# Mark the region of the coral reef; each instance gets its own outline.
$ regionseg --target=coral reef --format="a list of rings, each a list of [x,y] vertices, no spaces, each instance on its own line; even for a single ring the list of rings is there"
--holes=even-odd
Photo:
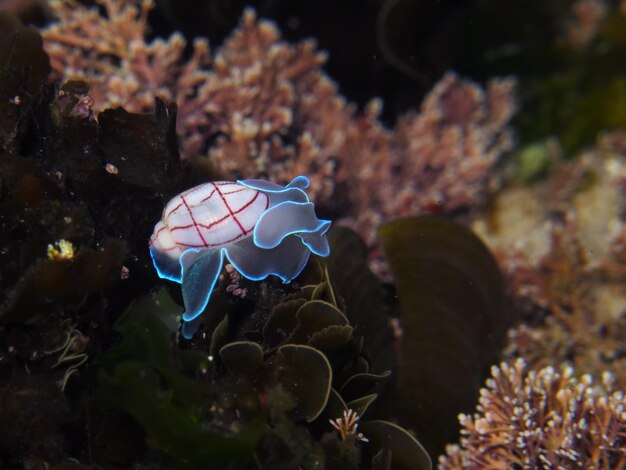
[[[513,363],[503,363],[492,368],[492,378],[487,381],[487,387],[481,390],[480,401],[474,416],[460,415],[459,419],[463,427],[460,445],[448,446],[447,454],[439,459],[441,470],[462,469],[571,468],[616,469],[626,466],[626,402],[623,392],[615,391],[610,373],[603,374],[602,384],[595,384],[587,374],[577,378],[571,368],[556,370],[551,367],[535,370],[527,366],[523,360],[519,359]]]
[[[151,229],[168,197],[178,193],[190,178],[180,163],[175,143],[175,108],[157,100],[153,114],[132,114],[120,108],[101,111],[95,121],[85,83],[71,81],[60,87],[47,81],[48,61],[36,31],[0,14],[0,41],[13,47],[0,50],[3,69],[0,74],[0,256],[0,373],[3,422],[19,422],[19,427],[5,426],[0,435],[0,462],[9,467],[45,468],[71,460],[104,466],[151,466],[169,468],[186,465],[202,468],[247,468],[254,458],[266,467],[359,468],[361,461],[367,466],[430,469],[430,458],[418,441],[400,426],[385,420],[389,415],[376,401],[393,369],[395,361],[382,292],[374,275],[368,270],[358,236],[346,231],[335,240],[328,266],[322,270],[315,260],[295,284],[285,285],[276,277],[260,283],[222,273],[211,308],[203,313],[204,326],[196,342],[185,342],[177,333],[182,309],[163,291],[150,295],[158,280],[150,262],[147,246]],[[330,423],[349,409],[359,414],[359,432],[341,437]],[[233,281],[246,296],[234,296]]]
[[[153,7],[153,1],[133,1],[105,0],[100,4],[106,9],[106,16],[102,16],[97,8],[88,8],[73,0],[51,2],[50,5],[58,21],[44,30],[45,49],[50,57],[51,66],[57,77],[66,80],[82,80],[90,85],[90,96],[94,101],[93,110],[96,114],[107,108],[122,106],[129,112],[148,112],[153,109],[156,96],[168,101],[176,101],[172,90],[189,86],[182,64],[183,53],[186,44],[181,35],[173,35],[168,41],[158,40],[146,45],[144,38],[148,30],[147,19],[148,13]],[[194,54],[188,64],[195,69],[205,61],[208,45],[201,41],[195,45]]]
[[[372,222],[426,213],[449,213],[456,210],[481,207],[489,189],[493,190],[495,185],[493,167],[501,155],[512,148],[512,134],[507,125],[515,109],[513,98],[514,79],[491,80],[485,92],[475,84],[448,72],[424,99],[419,112],[411,112],[400,118],[392,138],[390,154],[378,156],[386,170],[372,173],[368,179],[359,176],[355,177],[356,215],[350,222],[372,246],[372,234],[377,233]]]
[[[421,212],[447,212],[480,205],[491,183],[491,169],[502,153],[512,148],[511,131],[507,126],[515,109],[512,79],[493,80],[485,90],[452,74],[446,75],[425,100],[419,113],[412,112],[401,118],[396,128],[388,131],[379,120],[382,103],[373,99],[361,113],[338,94],[337,87],[320,69],[326,55],[315,50],[315,43],[307,40],[293,46],[281,40],[279,31],[269,21],[257,21],[254,11],[248,9],[231,37],[210,58],[206,41],[196,40],[190,60],[183,62],[184,40],[179,35],[145,44],[145,18],[151,2],[101,0],[106,19],[95,9],[89,10],[73,2],[53,2],[59,21],[43,31],[45,46],[52,59],[52,66],[58,78],[83,80],[90,85],[95,111],[122,103],[130,111],[147,111],[155,96],[178,102],[178,131],[183,159],[204,156],[225,179],[261,176],[284,184],[301,173],[311,177],[311,198],[329,214],[341,218],[364,236],[370,246],[374,245],[379,224],[384,220]]]
[[[578,373],[589,373],[597,379],[607,370],[613,374],[620,389],[626,388],[626,372],[624,334],[626,330],[626,304],[624,252],[624,205],[626,140],[622,130],[602,135],[595,147],[584,152],[574,161],[556,166],[547,179],[528,186],[514,186],[506,189],[493,200],[490,214],[474,222],[474,227],[492,249],[508,279],[508,286],[523,324],[511,331],[505,353],[511,358],[522,356],[532,368],[569,362]]]
[[[516,185],[489,199],[502,184],[496,166],[515,143],[510,121],[516,112],[516,78],[485,79],[485,88],[450,71],[426,95],[420,108],[402,114],[391,127],[382,123],[382,100],[372,99],[360,109],[346,99],[322,68],[327,59],[312,40],[290,44],[271,21],[259,20],[249,8],[225,43],[211,51],[207,39],[189,43],[180,33],[154,40],[149,22],[156,4],[151,0],[56,0],[48,5],[57,20],[43,28],[43,49],[37,32],[0,16],[0,60],[0,292],[0,395],[3,420],[23,423],[19,431],[1,430],[0,463],[45,467],[72,458],[92,465],[176,468],[180,466],[247,468],[251,461],[268,468],[430,468],[430,459],[458,433],[457,413],[470,413],[489,367],[499,356],[514,313],[523,321],[509,335],[504,357],[524,359],[495,368],[475,417],[462,416],[463,440],[440,460],[443,468],[569,466],[573,460],[599,468],[624,465],[624,398],[626,358],[626,233],[624,215],[626,136],[618,131],[602,136],[595,147],[568,164],[555,165],[599,129],[626,123],[617,95],[624,85],[618,62],[624,17],[612,1],[586,0],[545,2],[545,8],[569,9],[555,37],[536,36],[542,48],[553,45],[559,55],[548,70],[527,81],[521,92],[542,102],[520,121],[526,138],[545,138],[545,122],[555,123],[555,138],[525,144],[517,154]],[[326,265],[314,256],[291,285],[272,278],[253,282],[229,264],[217,273],[213,300],[197,316],[198,333],[190,339],[180,335],[181,298],[178,290],[159,290],[145,246],[164,200],[207,179],[263,178],[284,184],[301,174],[309,176],[319,215],[356,229],[365,241],[342,226],[329,233],[332,249]],[[474,217],[486,204],[489,212],[473,225],[494,250],[515,301],[506,310],[501,275],[489,251],[467,228],[429,216],[386,224],[382,239],[396,281],[385,298],[375,275],[367,267],[367,253],[378,274],[389,275],[378,244],[378,227],[387,220],[423,213]],[[521,61],[534,53],[523,40],[519,49],[478,51],[488,62],[511,52]],[[598,85],[588,73],[610,69],[611,83]],[[63,86],[47,82],[50,69]],[[543,366],[568,364],[560,373]],[[474,77],[493,77],[488,67]]]

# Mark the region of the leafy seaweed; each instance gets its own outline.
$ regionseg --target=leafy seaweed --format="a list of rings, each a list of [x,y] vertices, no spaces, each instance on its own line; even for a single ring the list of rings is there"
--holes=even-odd
[[[225,432],[217,428],[212,430],[205,424],[207,403],[216,398],[204,381],[198,380],[185,373],[183,361],[178,357],[177,347],[172,335],[180,320],[181,308],[174,303],[162,289],[155,296],[151,296],[131,306],[120,318],[116,324],[116,329],[124,335],[119,346],[104,357],[98,375],[98,398],[104,407],[122,410],[133,416],[144,429],[151,447],[176,458],[181,467],[225,468],[232,469],[245,468],[251,458],[257,442],[264,430],[264,418],[261,414],[241,425],[238,432]],[[203,355],[189,350],[187,361],[195,365],[194,371],[208,367]]]
[[[236,302],[229,301],[224,283],[219,283],[214,294],[225,311],[218,324],[219,313],[214,308],[204,315],[208,320],[202,335],[181,350],[177,342],[181,308],[171,300],[164,290],[132,305],[117,321],[115,327],[123,336],[120,343],[103,358],[98,376],[98,397],[103,407],[125,412],[133,417],[145,434],[150,448],[171,457],[176,465],[241,465],[246,465],[252,457],[262,465],[277,466],[287,465],[316,468],[325,465],[339,465],[343,468],[359,468],[362,454],[368,459],[381,452],[381,446],[394,447],[383,439],[372,444],[360,443],[353,429],[344,437],[334,431],[327,421],[341,419],[350,408],[360,417],[367,413],[392,373],[388,370],[378,374],[370,373],[370,361],[364,350],[365,336],[356,336],[347,314],[351,299],[358,299],[357,294],[337,289],[325,264],[314,259],[299,281],[306,284],[285,294],[283,286],[270,280],[248,288],[260,292],[253,302],[244,299],[245,313],[239,311]],[[405,461],[413,461],[417,470],[430,468],[422,448],[416,443],[415,447],[386,453],[394,467]],[[373,319],[387,325],[382,297],[371,297],[380,310],[361,313],[353,309],[354,317],[363,322]],[[354,272],[364,268],[371,275],[359,251],[354,263],[345,265]],[[336,262],[355,256],[346,251]],[[356,240],[351,232],[345,231],[348,240]],[[373,434],[382,425],[372,424]],[[208,346],[209,356],[200,349]],[[370,331],[367,323],[360,331]],[[366,283],[373,279],[365,274]]]
[[[273,364],[276,376],[276,381],[289,391],[296,401],[296,409],[299,415],[303,417],[309,422],[314,420],[323,410],[327,402],[332,380],[332,370],[327,358],[319,351],[308,346],[288,344],[280,347]]]
[[[418,441],[405,430],[397,425],[386,421],[376,420],[362,423],[361,428],[363,432],[367,434],[375,448],[389,449],[392,463],[391,468],[399,470],[406,470],[429,469],[432,465],[427,453]]]
[[[150,445],[177,458],[181,465],[195,468],[236,469],[245,468],[251,458],[253,450],[264,428],[264,424],[260,417],[243,428],[234,435],[207,430],[205,425],[198,421],[198,416],[186,405],[175,404],[173,393],[162,390],[159,373],[138,363],[128,361],[117,365],[112,375],[102,371],[99,377],[100,393],[106,396],[107,404],[125,410],[138,420],[148,435]]]
[[[363,337],[363,346],[370,360],[374,371],[381,372],[394,367],[395,358],[393,353],[391,331],[388,324],[388,308],[384,301],[383,291],[376,276],[368,269],[365,244],[355,232],[347,228],[341,227],[335,227],[328,234],[331,247],[331,253],[328,260],[328,269],[333,288],[344,301],[346,309],[345,313],[354,329],[354,337]]]
[[[395,221],[385,225],[381,231],[382,243],[394,275],[402,314],[402,326],[404,333],[401,349],[402,360],[398,369],[400,404],[403,424],[416,430],[418,437],[433,457],[442,450],[444,444],[455,440],[458,430],[457,414],[472,410],[488,368],[496,359],[510,321],[504,308],[503,281],[494,259],[483,243],[468,229],[451,221],[429,216],[423,216]]]

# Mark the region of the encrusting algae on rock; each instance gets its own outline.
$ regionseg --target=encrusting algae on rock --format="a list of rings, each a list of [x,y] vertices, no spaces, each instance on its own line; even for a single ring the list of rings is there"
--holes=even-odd
[[[53,244],[49,244],[47,248],[47,253],[48,259],[56,261],[66,260],[70,260],[74,258],[75,254],[75,249],[73,244],[67,240],[61,239]]]

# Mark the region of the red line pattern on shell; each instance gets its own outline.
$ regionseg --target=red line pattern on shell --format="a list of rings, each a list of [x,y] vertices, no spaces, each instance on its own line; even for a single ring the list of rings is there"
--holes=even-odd
[[[182,201],[166,213],[163,217],[164,221],[179,210],[183,205],[187,210],[191,220],[191,224],[168,227],[171,232],[195,228],[198,235],[202,241],[202,244],[197,244],[177,242],[177,247],[190,248],[204,248],[220,246],[233,242],[247,235],[252,232],[254,225],[247,230],[242,223],[237,217],[257,200],[262,193],[255,191],[254,196],[240,207],[235,210],[229,203],[227,196],[249,190],[247,187],[240,187],[237,183],[227,182],[211,182],[197,187],[183,193],[179,196]],[[212,198],[216,192],[219,195],[228,213],[218,219],[206,224],[200,223],[194,218],[193,211]],[[208,230],[230,218],[231,216],[240,231],[238,235],[230,239],[217,243],[209,243],[203,234],[201,229]],[[207,196],[203,198],[196,204],[190,204],[187,197],[194,192],[200,189],[208,190],[208,188],[212,188]],[[219,189],[224,186],[239,186],[231,191]],[[269,206],[269,197],[262,195],[266,197],[265,211]],[[160,232],[167,227],[162,227],[154,236],[158,237]],[[167,251],[176,247],[168,248],[163,247],[163,251]]]
[[[224,204],[227,209],[235,222],[241,231],[241,236],[243,236],[247,234],[246,230],[245,229],[237,218],[235,213],[230,206],[224,195],[219,189],[216,185],[216,189]],[[258,193],[257,191],[253,200],[257,198],[258,197]]]
[[[241,207],[234,212],[234,214],[238,214],[242,212],[256,201],[260,193],[261,192],[256,192],[255,196],[249,201]],[[252,227],[248,230],[244,229],[246,234],[250,233],[252,231],[253,227]],[[266,202],[266,206],[264,210],[266,210],[269,205],[269,197]]]
[[[178,211],[184,204],[188,209],[189,207],[184,199],[184,196],[188,196],[193,193],[204,187],[202,185],[193,188],[184,192],[179,196],[183,202],[179,203],[176,207],[172,208],[167,214],[164,214],[163,219],[166,219],[174,213]],[[212,195],[215,190],[206,198],[201,201],[202,202],[209,199]],[[198,206],[196,205],[191,207],[192,209]],[[215,183],[208,183],[213,185]]]
[[[240,234],[230,239],[219,243],[213,244],[208,244],[205,246],[203,245],[189,244],[181,242],[178,242],[177,245],[182,246],[186,248],[204,248],[220,246],[230,243],[237,240],[241,238],[243,236]]]
[[[203,224],[201,223],[184,225],[176,226],[170,229],[172,231],[191,228],[191,227],[198,226],[207,229],[209,229],[218,224],[222,222],[229,217],[230,217],[230,214],[225,215],[219,219],[214,221],[209,224]]]
[[[203,243],[204,247],[208,247],[209,246],[205,239],[204,238],[200,230],[194,217],[193,212],[187,203],[183,195],[180,196],[187,210],[192,221],[194,227],[195,227],[198,234]]]
[[[182,202],[175,207],[176,208],[171,209],[168,213],[163,216],[163,219],[166,219],[178,210],[183,204]]]
[[[211,199],[213,195],[217,190],[218,189],[214,188],[207,197],[204,198],[199,202],[202,203]]]

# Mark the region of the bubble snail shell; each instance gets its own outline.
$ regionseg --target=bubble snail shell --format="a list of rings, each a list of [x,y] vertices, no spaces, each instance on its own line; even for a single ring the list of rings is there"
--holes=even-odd
[[[285,187],[265,180],[251,179],[234,182],[223,181],[206,183],[187,190],[170,200],[165,207],[160,221],[156,224],[149,243],[152,260],[159,276],[181,284],[184,304],[182,333],[185,338],[191,338],[199,326],[199,316],[205,308],[222,268],[224,255],[241,275],[251,280],[261,280],[271,275],[278,276],[284,283],[288,283],[298,276],[306,264],[311,252],[323,257],[329,254],[329,245],[325,235],[332,222],[317,218],[313,205],[304,191],[309,185],[308,177],[298,176]]]

